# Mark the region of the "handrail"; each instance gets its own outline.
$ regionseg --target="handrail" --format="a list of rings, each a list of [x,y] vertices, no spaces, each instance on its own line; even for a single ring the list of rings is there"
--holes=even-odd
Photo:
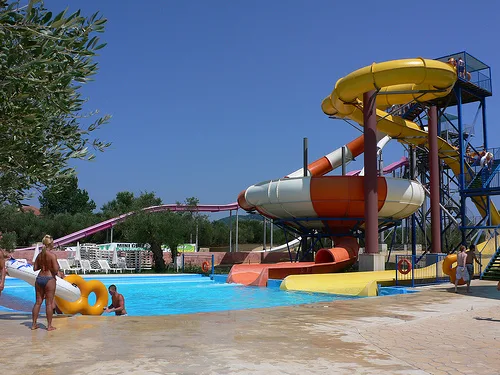
[[[495,246],[496,252],[498,249],[498,244],[497,239],[499,235],[497,232],[497,231],[500,227],[500,225],[497,225],[486,230],[493,230],[494,232],[494,236],[491,236],[485,243],[482,249],[483,250],[477,251],[481,254],[488,245],[493,238],[495,241]]]
[[[441,208],[449,217],[456,225],[459,225],[458,222],[444,206],[440,203],[439,204]],[[430,197],[430,192],[423,184],[422,187],[425,193]]]

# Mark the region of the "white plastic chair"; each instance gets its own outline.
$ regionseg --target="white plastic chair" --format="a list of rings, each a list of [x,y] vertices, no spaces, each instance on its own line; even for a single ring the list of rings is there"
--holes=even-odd
[[[60,268],[63,272],[65,275],[67,271],[68,273],[73,272],[75,273],[75,274],[82,270],[80,267],[74,267],[72,268],[69,264],[69,263],[67,259],[59,259],[57,260]]]
[[[99,265],[104,272],[105,270],[105,273],[110,273],[108,272],[112,271],[116,273],[119,272],[121,273],[123,271],[122,268],[112,268],[109,264],[107,260],[101,259],[99,260],[97,260]]]
[[[88,260],[82,260],[80,261],[84,275],[87,272],[91,273],[92,272],[97,272],[102,271],[98,268],[93,268],[90,261]]]
[[[119,258],[118,261],[117,266],[123,270],[124,271],[128,271],[135,272],[135,268],[133,268],[127,267],[126,262],[127,261],[123,258]]]

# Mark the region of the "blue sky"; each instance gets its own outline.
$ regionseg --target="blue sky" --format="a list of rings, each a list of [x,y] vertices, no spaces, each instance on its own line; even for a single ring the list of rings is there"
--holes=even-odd
[[[302,138],[309,138],[309,159],[314,160],[357,137],[359,133],[344,122],[330,120],[321,112],[321,100],[330,93],[336,81],[352,71],[375,62],[419,56],[433,58],[464,50],[491,66],[494,91],[498,84],[496,72],[500,71],[500,51],[496,47],[499,34],[498,6],[489,1],[420,1],[416,2],[382,1],[369,3],[341,1],[239,1],[138,1],[46,0],[45,6],[55,13],[70,4],[70,10],[81,9],[87,16],[98,10],[109,20],[102,38],[108,45],[98,58],[100,70],[94,81],[83,88],[90,109],[113,115],[111,123],[98,132],[98,136],[113,143],[112,147],[92,162],[76,162],[80,186],[87,190],[99,207],[116,196],[118,191],[154,191],[168,204],[193,196],[198,197],[201,203],[220,204],[234,202],[239,192],[252,184],[286,175],[302,165]],[[490,146],[498,146],[494,108],[499,107],[499,96],[487,100]],[[404,155],[402,146],[394,141],[383,154],[386,165]],[[471,123],[477,107],[465,109]],[[362,157],[351,167],[362,167]]]

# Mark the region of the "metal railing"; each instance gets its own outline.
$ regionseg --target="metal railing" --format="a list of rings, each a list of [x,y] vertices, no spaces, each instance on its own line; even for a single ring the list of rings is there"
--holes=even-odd
[[[449,279],[447,275],[442,272],[442,264],[446,255],[446,254],[426,254],[420,257],[411,255],[396,255],[396,285],[411,285],[412,287],[419,285],[445,282]]]
[[[400,255],[396,255],[396,286],[405,285],[410,285],[413,287],[420,285],[424,285],[450,282],[449,276],[443,272],[442,266],[447,254],[425,254],[424,256]],[[478,277],[481,275],[483,267],[480,265],[474,262],[474,277]],[[478,260],[482,264],[482,253],[476,253]]]
[[[448,62],[450,58],[454,58],[457,63],[459,59],[462,59],[464,63],[464,70],[462,74],[458,74],[458,78],[464,81],[468,81],[473,84],[491,93],[492,92],[491,77],[491,68],[476,58],[464,51],[456,53],[435,59],[444,62]]]
[[[490,253],[483,258],[489,257],[487,258],[488,264],[484,266],[487,268],[495,259],[495,255],[499,248],[499,226],[495,226],[497,227],[485,229],[488,233],[488,237],[489,237],[481,250],[480,255],[481,260],[483,252]]]

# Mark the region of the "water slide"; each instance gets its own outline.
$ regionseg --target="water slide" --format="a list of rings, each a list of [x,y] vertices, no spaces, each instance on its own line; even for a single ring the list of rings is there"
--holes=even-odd
[[[136,213],[135,211],[133,212],[126,213],[114,218],[106,220],[102,222],[83,229],[54,240],[54,246],[60,246],[77,241],[80,239],[101,231],[108,229],[130,217]],[[168,204],[148,207],[141,210],[144,212],[149,213],[166,211],[179,212],[185,211],[204,212],[218,212],[236,210],[238,209],[238,205],[236,202],[224,205],[201,205],[193,206],[173,204]],[[27,248],[16,249],[16,251],[27,250],[35,250],[36,246],[26,247]]]
[[[398,169],[408,165],[409,163],[408,159],[407,157],[403,157],[398,161],[394,162],[383,168],[383,175],[388,174]],[[357,176],[361,174],[362,170],[355,170],[347,173],[346,175],[351,176]]]
[[[280,290],[327,293],[365,297],[374,296],[378,296],[378,285],[387,286],[391,286],[395,284],[396,278],[396,271],[392,270],[384,271],[356,272],[310,275],[294,275],[286,277],[280,285]],[[440,259],[440,261],[431,265],[413,270],[413,278],[421,280],[432,280],[438,277],[444,277],[445,273],[442,266],[447,262]],[[405,282],[410,283],[412,275],[411,271],[404,274],[398,271],[398,280],[403,283]]]
[[[371,65],[356,71],[339,80],[330,96],[324,99],[322,103],[322,108],[325,114],[342,118],[347,117],[363,125],[363,115],[361,97],[363,92],[380,89],[377,96],[377,126],[378,130],[402,142],[413,145],[427,145],[427,132],[423,130],[415,123],[387,113],[379,108],[386,108],[392,105],[403,104],[413,100],[424,102],[447,95],[451,90],[456,80],[456,73],[454,68],[448,64],[434,60],[418,58],[390,61]],[[438,136],[438,149],[439,157],[448,165],[455,175],[460,175],[460,159],[458,150]],[[500,214],[491,202],[491,219],[493,225],[500,225]],[[473,200],[481,214],[486,215],[481,203],[483,197],[475,197]]]
[[[322,108],[325,114],[342,118],[349,118],[363,125],[363,112],[362,93],[374,90],[378,91],[376,102],[377,126],[381,133],[411,145],[427,145],[427,131],[422,131],[417,124],[381,110],[394,105],[403,104],[414,100],[424,102],[448,95],[451,91],[457,78],[455,69],[446,63],[427,59],[417,58],[376,63],[356,71],[339,80],[330,96],[323,101]],[[346,229],[358,222],[346,219],[364,217],[364,198],[363,181],[361,177],[349,176],[336,177],[332,176],[321,177],[339,164],[338,150],[309,165],[308,177],[299,177],[300,170],[284,179],[267,181],[250,187],[240,194],[238,202],[243,209],[255,209],[265,216],[272,218],[290,219],[289,225],[295,225],[292,220],[296,218],[308,218],[302,223],[310,229],[325,230],[335,233],[339,228]],[[379,218],[396,219],[407,217],[417,210],[424,200],[424,190],[419,182],[378,177]],[[314,271],[326,268],[320,262],[335,264],[342,261],[345,267],[355,261],[358,249],[350,243],[350,248],[343,248],[342,237],[333,249],[319,249],[315,265],[305,265],[301,273],[322,273]],[[451,145],[438,136],[438,155],[457,176],[460,172],[459,152]],[[229,281],[253,285],[262,283],[260,279],[264,271],[252,282],[250,273],[239,267],[230,273]],[[364,148],[363,138],[359,137],[346,146],[352,155],[361,153]],[[500,224],[500,215],[492,203],[492,222],[496,225]],[[332,223],[313,219],[322,217],[346,218]],[[482,196],[473,199],[482,215],[486,214],[481,202]],[[353,262],[345,262],[345,255]],[[316,278],[316,275],[302,278]],[[353,273],[351,281],[357,277]]]

